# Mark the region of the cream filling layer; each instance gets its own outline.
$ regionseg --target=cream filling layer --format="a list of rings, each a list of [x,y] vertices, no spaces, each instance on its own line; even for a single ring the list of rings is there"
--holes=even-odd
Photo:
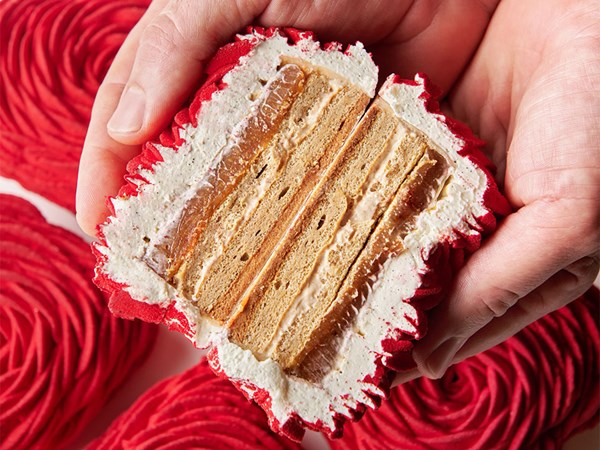
[[[314,306],[321,296],[319,294],[325,286],[325,281],[335,275],[336,269],[332,269],[333,265],[331,261],[340,250],[349,243],[358,224],[371,221],[378,207],[383,200],[381,191],[377,186],[386,183],[387,175],[394,153],[409,131],[403,125],[399,123],[394,133],[386,143],[386,147],[381,153],[380,159],[368,176],[362,190],[362,196],[355,205],[345,223],[339,228],[335,232],[327,246],[322,249],[312,272],[309,276],[300,293],[294,300],[280,320],[279,326],[275,334],[269,342],[265,352],[267,356],[273,355],[279,343],[295,321]]]

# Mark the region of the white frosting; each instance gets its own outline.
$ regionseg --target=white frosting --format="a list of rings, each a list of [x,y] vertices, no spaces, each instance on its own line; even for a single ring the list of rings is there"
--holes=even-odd
[[[444,237],[452,238],[457,230],[465,234],[478,233],[471,228],[476,218],[488,212],[482,205],[483,195],[487,186],[486,176],[472,163],[458,154],[464,143],[448,129],[442,116],[435,116],[427,111],[421,95],[424,91],[421,78],[417,77],[419,85],[395,84],[388,80],[378,94],[386,100],[401,120],[426,134],[435,145],[442,149],[451,163],[449,180],[436,204],[418,215],[414,229],[407,234],[403,241],[407,251],[396,257],[387,260],[357,316],[355,323],[346,332],[333,370],[326,374],[319,385],[310,384],[303,380],[284,374],[273,360],[258,361],[251,353],[226,340],[216,346],[221,370],[232,379],[249,380],[257,387],[270,393],[273,416],[281,423],[285,423],[293,412],[309,423],[323,422],[327,428],[334,430],[333,413],[345,414],[360,403],[372,406],[371,401],[365,392],[372,392],[373,386],[362,381],[376,372],[378,358],[386,355],[380,343],[387,338],[394,338],[399,331],[416,332],[409,320],[416,320],[416,312],[412,306],[402,300],[410,299],[420,285],[420,275],[425,269],[425,262],[432,248]]]
[[[197,118],[198,126],[186,125],[179,133],[184,142],[176,151],[160,145],[155,145],[164,161],[154,165],[152,169],[138,171],[149,183],[140,186],[138,196],[113,199],[115,213],[103,227],[107,246],[98,246],[98,250],[107,258],[101,269],[113,280],[126,286],[125,290],[136,300],[152,304],[169,305],[173,300],[177,309],[185,314],[190,324],[202,324],[194,307],[188,305],[184,299],[143,261],[146,250],[156,245],[179,215],[197,188],[207,170],[215,163],[221,152],[228,144],[228,139],[237,125],[243,122],[255,101],[251,99],[253,93],[263,90],[261,80],[267,81],[275,75],[282,56],[301,59],[336,73],[362,89],[372,98],[377,82],[377,68],[360,42],[350,47],[346,53],[321,50],[316,42],[309,39],[300,40],[296,45],[289,45],[286,38],[276,35],[267,39],[260,36],[251,35],[242,38],[258,41],[253,50],[241,59],[239,64],[223,77],[225,88],[213,94],[211,100],[202,105]],[[195,342],[202,347],[209,343],[199,338],[207,333],[197,328]]]

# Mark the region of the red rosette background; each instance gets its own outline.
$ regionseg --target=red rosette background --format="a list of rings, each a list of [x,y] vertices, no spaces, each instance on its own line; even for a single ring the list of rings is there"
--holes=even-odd
[[[600,405],[600,328],[598,323],[599,307],[598,290],[594,288],[581,298],[557,311],[538,320],[504,343],[454,366],[439,380],[418,379],[393,389],[389,400],[377,411],[367,411],[361,422],[346,426],[344,437],[340,440],[329,442],[334,450],[370,450],[399,449],[408,450],[441,449],[560,449],[565,441],[575,433],[598,424]]]
[[[94,260],[86,243],[68,231],[49,224],[35,208],[23,199],[7,195],[0,195],[0,317],[0,427],[3,448],[18,449],[43,448],[52,449],[61,448],[94,417],[133,370],[141,364],[152,349],[156,328],[147,324],[118,319],[109,312],[105,298],[92,283]]]
[[[27,189],[35,192],[62,206],[74,211],[76,181],[79,159],[95,94],[117,51],[130,30],[145,11],[150,0],[5,0],[0,3],[0,176],[16,179]]]
[[[218,378],[213,373],[204,359],[201,363],[183,373],[164,380],[150,389],[119,417],[114,421],[105,434],[89,445],[86,450],[137,449],[184,450],[194,448],[221,450],[276,450],[301,449],[299,445],[271,431],[264,413],[258,406],[247,401],[243,395],[227,381]]]

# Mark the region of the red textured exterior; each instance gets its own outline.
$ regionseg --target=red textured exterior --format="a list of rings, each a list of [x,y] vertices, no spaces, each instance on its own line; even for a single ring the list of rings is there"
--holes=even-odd
[[[270,431],[264,412],[255,405],[249,402],[228,382],[220,379],[213,374],[205,360],[196,366],[180,374],[160,382],[148,390],[126,411],[111,424],[105,433],[87,447],[88,450],[149,449],[187,450],[193,448],[263,450],[282,450],[301,449],[299,445]]]
[[[426,311],[437,304],[449,285],[453,275],[463,264],[467,256],[480,246],[481,236],[490,233],[496,226],[495,213],[500,215],[509,213],[509,205],[499,192],[489,169],[490,165],[480,149],[483,143],[475,137],[466,126],[442,115],[437,100],[438,90],[425,78],[424,82],[425,92],[423,96],[427,109],[450,128],[465,144],[459,153],[482,168],[489,180],[484,200],[489,213],[476,219],[476,235],[458,235],[455,239],[442,242],[426,258],[429,269],[422,275],[422,285],[408,302],[418,311],[418,321],[410,321],[417,331],[408,334],[403,330],[391,330],[394,337],[385,341],[384,348],[389,354],[379,356],[378,370],[365,381],[381,389],[385,396],[390,384],[391,370],[406,370],[414,365],[410,353],[412,346],[411,341],[422,337],[426,331]],[[223,47],[207,65],[205,80],[188,107],[177,114],[170,128],[161,134],[157,140],[161,145],[176,149],[182,142],[179,133],[185,123],[195,125],[195,119],[204,102],[210,101],[212,94],[224,87],[223,76],[238,64],[239,60],[252,49],[256,41],[238,38],[235,42]],[[153,322],[172,323],[171,316],[175,308],[168,305],[160,306],[150,306],[135,300],[123,291],[123,287],[110,280],[102,270],[104,256],[97,251],[98,262],[95,282],[111,294],[111,309],[117,315],[128,318],[136,317]],[[366,407],[360,404],[346,416],[335,415],[335,429],[324,429],[322,423],[307,423],[295,415],[283,424],[277,421],[271,412],[270,394],[245,381],[233,381],[248,396],[262,406],[269,415],[269,422],[273,429],[298,441],[302,436],[304,428],[324,431],[333,437],[340,436],[343,424],[346,420],[355,420],[363,414]],[[148,182],[138,174],[139,169],[152,170],[153,165],[162,160],[153,142],[144,145],[142,153],[128,164],[127,184],[120,190],[119,197],[137,196],[140,186]],[[272,36],[275,32],[284,35],[293,43],[313,34],[292,29],[254,28],[248,30],[259,36]],[[223,375],[216,352],[212,351],[209,355],[210,363],[217,374]],[[194,334],[188,323],[183,326],[179,325],[180,330],[189,336]],[[322,46],[333,51],[338,51],[340,47],[336,42]],[[417,84],[415,81],[395,79],[399,83]],[[373,402],[377,405],[381,402],[380,396],[373,396]],[[105,245],[100,227],[99,234],[101,245]],[[111,200],[109,206],[113,212]]]
[[[97,91],[113,59],[126,36],[145,11],[151,0],[3,0],[0,5],[0,176],[15,179],[25,187],[74,212],[76,183],[80,155],[87,129],[93,102]]]
[[[157,328],[141,322],[122,321],[110,313],[103,295],[92,283],[94,260],[85,242],[64,229],[48,224],[39,212],[28,202],[17,197],[0,194],[0,272],[1,276],[0,367],[0,424],[3,448],[18,449],[47,448],[62,448],[89,422],[112,397],[116,390],[145,359],[152,349]]]
[[[597,288],[593,288],[581,298],[557,311],[538,320],[504,343],[454,366],[440,380],[418,379],[392,389],[389,400],[377,411],[369,411],[360,423],[347,425],[343,439],[329,442],[333,450],[386,450],[391,449],[424,450],[441,448],[451,450],[478,449],[501,450],[534,449],[560,449],[566,440],[579,431],[597,425],[600,419],[600,326],[598,320],[600,301]]]

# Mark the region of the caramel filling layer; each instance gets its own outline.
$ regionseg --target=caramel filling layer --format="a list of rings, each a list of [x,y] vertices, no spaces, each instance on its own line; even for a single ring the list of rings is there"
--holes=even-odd
[[[272,139],[294,100],[303,89],[306,77],[303,71],[296,65],[288,64],[282,67],[266,87],[255,109],[251,113],[243,127],[229,139],[229,145],[223,152],[217,164],[208,171],[195,194],[188,202],[177,223],[175,230],[165,237],[159,246],[155,247],[153,253],[147,256],[146,261],[151,267],[177,286],[178,277],[174,277],[188,259],[211,220],[216,210],[232,192],[264,148]]]

